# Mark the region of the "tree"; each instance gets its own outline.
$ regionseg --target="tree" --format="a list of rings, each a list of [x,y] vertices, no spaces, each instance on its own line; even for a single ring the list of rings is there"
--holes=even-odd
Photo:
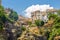
[[[4,9],[4,7],[0,5],[0,30],[2,30],[5,22],[6,20],[6,18],[4,14],[5,14]]]
[[[43,26],[44,24],[44,22],[40,20],[35,20],[35,24],[38,26]]]
[[[18,17],[18,16],[17,12],[16,12],[12,10],[11,11],[10,15],[9,13],[9,18],[12,20],[17,21]]]
[[[60,36],[60,17],[56,17],[56,18],[53,25],[52,26],[51,32],[50,32],[49,36],[49,40],[54,40],[54,37],[58,36],[59,34]]]
[[[11,19],[7,16],[3,6],[0,6],[0,29],[4,29],[2,28],[5,27],[5,22],[8,21],[11,23],[12,22],[13,22],[15,21]]]

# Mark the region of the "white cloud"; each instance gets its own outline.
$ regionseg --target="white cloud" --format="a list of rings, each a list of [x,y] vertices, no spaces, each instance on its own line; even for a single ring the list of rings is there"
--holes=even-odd
[[[25,16],[26,16],[30,18],[31,16],[31,12],[38,11],[36,10],[45,11],[48,9],[52,9],[54,8],[49,6],[51,5],[40,5],[39,4],[30,6],[25,10],[26,14]]]

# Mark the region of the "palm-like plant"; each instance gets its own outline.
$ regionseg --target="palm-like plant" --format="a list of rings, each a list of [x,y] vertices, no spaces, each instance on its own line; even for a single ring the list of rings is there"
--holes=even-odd
[[[5,23],[6,21],[13,22],[15,21],[12,20],[7,16],[5,10],[4,12],[4,7],[2,6],[0,6],[0,22],[1,26],[0,24],[0,29],[4,29],[2,28],[5,27]]]

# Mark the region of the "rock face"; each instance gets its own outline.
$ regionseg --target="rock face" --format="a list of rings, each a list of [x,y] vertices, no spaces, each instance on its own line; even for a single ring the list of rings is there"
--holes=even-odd
[[[30,28],[29,26],[29,28],[25,30],[17,40],[47,40],[47,37],[42,35],[41,36],[37,27],[32,27]]]
[[[36,40],[46,40],[48,39],[44,36],[38,36],[34,35],[35,39]]]
[[[7,22],[6,21],[5,26],[3,29],[5,31],[0,32],[0,38],[3,38],[0,40],[17,40],[17,37],[19,37],[18,34],[19,36],[22,32],[21,28],[16,26],[14,26],[14,24]]]
[[[5,31],[3,30],[4,31],[0,31],[0,40],[7,40],[7,36],[6,38],[7,35]]]
[[[60,40],[60,36],[57,36],[53,39],[56,40]]]
[[[28,34],[24,35],[21,37],[16,40],[46,40],[48,39],[44,36],[38,36],[34,34]]]

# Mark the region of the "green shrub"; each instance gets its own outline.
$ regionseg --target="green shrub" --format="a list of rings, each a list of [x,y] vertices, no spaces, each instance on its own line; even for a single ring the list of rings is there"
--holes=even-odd
[[[40,20],[35,20],[35,24],[38,26],[43,26],[44,24],[44,22]]]
[[[60,17],[56,17],[54,24],[59,23],[60,23]]]
[[[30,27],[36,27],[36,25],[35,24],[31,24]]]
[[[25,31],[26,29],[27,28],[23,26],[21,27],[22,31]]]
[[[30,21],[28,21],[28,25],[31,25],[33,23]]]
[[[3,26],[0,26],[0,30],[3,30]]]
[[[49,14],[48,17],[49,19],[53,18],[54,19],[59,16],[55,14]]]

